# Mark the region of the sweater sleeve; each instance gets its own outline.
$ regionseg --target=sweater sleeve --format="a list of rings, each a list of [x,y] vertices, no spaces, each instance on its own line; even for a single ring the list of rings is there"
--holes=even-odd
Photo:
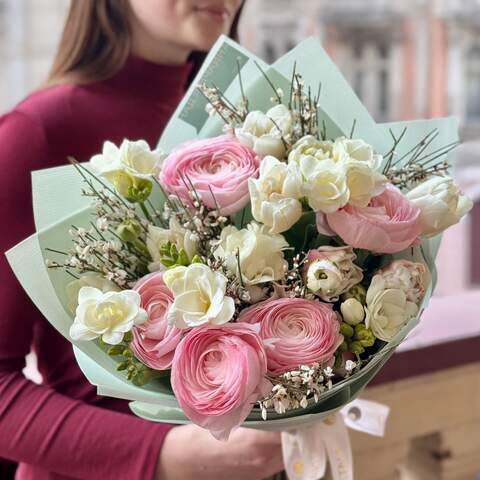
[[[17,110],[0,118],[0,217],[2,224],[0,242],[0,457],[30,464],[49,471],[75,478],[97,480],[122,479],[153,479],[160,449],[169,426],[151,423],[130,415],[103,409],[63,395],[43,385],[37,385],[25,378],[22,372],[34,333],[34,321],[40,314],[27,297],[9,267],[3,252],[17,243],[34,231],[31,201],[30,171],[52,165],[44,129],[27,115]]]

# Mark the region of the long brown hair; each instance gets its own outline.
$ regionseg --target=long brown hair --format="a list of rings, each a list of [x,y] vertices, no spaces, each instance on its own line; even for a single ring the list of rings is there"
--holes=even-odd
[[[56,54],[46,82],[49,85],[65,82],[85,84],[107,79],[119,71],[127,60],[131,49],[130,41],[131,35],[129,22],[130,6],[128,0],[71,0],[67,17]],[[190,81],[198,71],[206,56],[205,52],[193,52],[189,59],[193,66]],[[232,25],[230,36],[238,40],[238,26],[242,5]]]

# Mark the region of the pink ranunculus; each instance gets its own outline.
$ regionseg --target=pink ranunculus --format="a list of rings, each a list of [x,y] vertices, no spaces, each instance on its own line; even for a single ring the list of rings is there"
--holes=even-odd
[[[254,403],[269,391],[271,385],[266,379],[267,358],[262,341],[258,334],[258,328],[244,323],[229,323],[219,326],[207,325],[192,329],[185,336],[176,349],[171,372],[171,383],[176,397],[185,414],[196,424],[209,430],[217,439],[226,440],[232,429],[240,425],[248,415]]]
[[[268,347],[267,350],[268,372],[275,375],[295,369],[302,365],[307,365],[315,363],[328,363],[333,357],[336,350],[343,340],[343,336],[339,332],[340,324],[338,318],[331,305],[323,303],[319,301],[300,298],[282,298],[274,300],[268,300],[248,308],[239,315],[239,322],[254,324],[260,324],[260,335]]]
[[[139,293],[141,298],[141,307],[147,311],[148,320],[142,324],[133,328],[133,339],[131,343],[131,347],[136,357],[146,365],[156,370],[165,370],[171,367],[176,347],[184,336],[185,332],[168,323],[166,319],[166,313],[173,300],[173,295],[164,282],[162,272],[155,272],[145,276],[138,281],[133,289]]]
[[[341,237],[344,242],[353,247],[365,249],[377,253],[394,253],[399,252],[413,245],[421,232],[419,222],[420,210],[405,197],[400,190],[392,185],[388,185],[382,194],[372,198],[368,206],[363,208],[349,205],[331,214],[317,214],[317,226],[320,232],[330,230]]]
[[[188,202],[190,198],[187,186],[189,181],[193,184],[197,193],[208,207],[215,208],[217,203],[221,208],[221,214],[230,215],[239,211],[249,202],[248,179],[257,177],[260,161],[254,151],[243,145],[233,136],[225,135],[214,138],[191,141],[177,148],[164,160],[160,174],[159,181],[170,193],[178,195],[182,200]]]

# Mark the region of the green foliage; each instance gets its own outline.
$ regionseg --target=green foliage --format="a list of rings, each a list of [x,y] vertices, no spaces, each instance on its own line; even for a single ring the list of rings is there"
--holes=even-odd
[[[127,379],[131,381],[135,385],[142,386],[150,382],[153,377],[158,376],[158,372],[151,369],[136,359],[129,345],[132,339],[132,335],[131,332],[127,332],[124,336],[123,341],[119,344],[110,346],[107,350],[107,354],[115,358],[117,362],[117,370],[126,372]]]

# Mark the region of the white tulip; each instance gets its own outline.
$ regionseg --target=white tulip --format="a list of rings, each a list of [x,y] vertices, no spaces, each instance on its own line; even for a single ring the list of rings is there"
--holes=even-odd
[[[174,296],[174,301],[171,305],[167,314],[167,320],[178,328],[183,329],[208,324],[225,324],[234,316],[235,306],[233,298],[226,296],[227,277],[214,271],[204,264],[196,263],[187,267],[181,266],[167,270],[163,276],[163,280]]]
[[[285,105],[279,104],[268,110],[266,114],[260,111],[253,111],[248,114],[242,127],[236,129],[235,134],[241,143],[251,148],[260,156],[265,156],[270,155],[280,159],[285,155],[285,147],[283,137],[288,137],[292,130],[293,121],[291,113]]]
[[[165,269],[160,260],[161,258],[159,249],[164,245],[170,242],[176,246],[178,250],[184,249],[190,262],[197,252],[198,244],[198,238],[195,232],[183,228],[175,217],[171,217],[169,221],[169,229],[149,225],[146,241],[146,245],[152,260],[148,267],[151,272]]]
[[[470,198],[462,194],[459,188],[451,177],[435,175],[430,178],[413,189],[406,194],[407,198],[422,211],[419,219],[422,229],[422,236],[431,237],[440,233],[456,223],[471,210],[473,203]]]
[[[305,179],[304,190],[310,206],[315,212],[329,213],[333,213],[347,204],[349,199],[349,190],[347,184],[345,165],[337,163],[330,159],[318,161],[312,156],[303,156],[300,161],[301,172]]]
[[[403,290],[392,288],[386,288],[385,280],[379,275],[375,275],[367,292],[366,301],[367,304],[365,310],[366,314],[365,321],[366,327],[372,330],[373,334],[378,338],[387,342],[391,341],[402,328],[407,324],[409,320],[416,316],[418,312],[418,308],[416,304],[407,300],[407,296]]]
[[[341,303],[340,308],[344,321],[350,325],[354,326],[362,322],[365,316],[365,312],[362,303],[357,300],[357,299],[352,297],[348,299]]]
[[[239,261],[243,283],[248,286],[266,282],[283,280],[288,264],[284,257],[283,251],[290,246],[281,234],[270,234],[267,227],[252,222],[246,228],[239,230],[233,226],[226,227],[222,230],[218,246],[214,253],[215,258],[223,260],[227,268],[232,275],[238,275],[238,263]]]
[[[249,188],[253,218],[269,227],[269,233],[280,233],[289,229],[299,220],[302,214],[302,206],[299,199],[302,195],[302,179],[297,166],[293,164],[288,165],[271,156],[267,156],[262,160],[258,179],[249,179]]]
[[[113,345],[120,343],[125,333],[131,330],[133,326],[143,323],[147,318],[147,312],[140,307],[141,299],[140,295],[132,290],[125,290],[117,292],[103,292],[97,288],[89,287],[81,287],[78,296],[78,304],[74,321],[70,328],[70,337],[74,340],[92,340],[101,336],[104,342]]]

